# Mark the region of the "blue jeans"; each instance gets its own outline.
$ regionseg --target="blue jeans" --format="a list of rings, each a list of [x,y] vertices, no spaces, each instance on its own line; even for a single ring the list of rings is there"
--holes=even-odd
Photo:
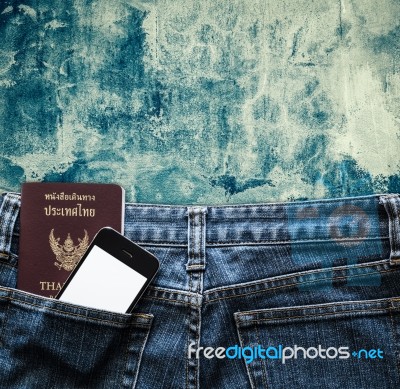
[[[19,218],[20,196],[9,192],[0,199],[0,387],[5,388],[340,388],[400,388],[400,198],[396,195],[388,195],[303,202],[231,206],[171,206],[126,204],[125,235],[157,256],[162,266],[152,285],[131,314],[117,314],[60,302],[15,289],[18,264]]]

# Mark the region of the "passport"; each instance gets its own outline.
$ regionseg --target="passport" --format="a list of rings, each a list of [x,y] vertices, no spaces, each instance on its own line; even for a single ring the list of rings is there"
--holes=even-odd
[[[22,183],[20,218],[20,240],[18,266],[17,288],[24,291],[47,297],[55,297],[96,234],[101,228],[109,226],[123,234],[125,197],[125,191],[121,186],[114,184],[70,183],[35,183]]]

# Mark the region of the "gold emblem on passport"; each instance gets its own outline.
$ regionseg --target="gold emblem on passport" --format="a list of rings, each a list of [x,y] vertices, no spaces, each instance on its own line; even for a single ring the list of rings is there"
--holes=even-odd
[[[58,262],[54,262],[54,265],[60,270],[62,268],[68,271],[72,271],[85,252],[89,244],[89,237],[86,229],[84,230],[85,234],[82,239],[78,238],[79,243],[76,246],[71,238],[69,233],[63,244],[59,243],[61,237],[55,238],[54,233],[54,229],[52,229],[49,236],[49,242],[52,250],[55,255]]]

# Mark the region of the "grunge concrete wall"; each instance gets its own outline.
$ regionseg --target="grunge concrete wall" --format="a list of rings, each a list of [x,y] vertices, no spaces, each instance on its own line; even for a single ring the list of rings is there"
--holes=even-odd
[[[0,0],[0,81],[1,189],[19,191],[22,181],[68,181],[117,182],[125,187],[128,201],[155,203],[188,204],[246,203],[357,195],[381,192],[400,192],[400,18],[400,2],[396,0],[201,0],[22,0]]]

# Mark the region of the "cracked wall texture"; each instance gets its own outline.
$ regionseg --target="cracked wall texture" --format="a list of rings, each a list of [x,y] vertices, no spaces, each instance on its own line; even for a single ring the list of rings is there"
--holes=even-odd
[[[399,155],[400,147],[400,2],[396,0],[282,0],[201,0],[97,0],[40,0],[0,1],[0,73],[1,189],[19,191],[22,181],[66,181],[117,182],[125,188],[128,201],[155,203],[190,204],[246,203],[349,196],[385,192],[400,192]]]

